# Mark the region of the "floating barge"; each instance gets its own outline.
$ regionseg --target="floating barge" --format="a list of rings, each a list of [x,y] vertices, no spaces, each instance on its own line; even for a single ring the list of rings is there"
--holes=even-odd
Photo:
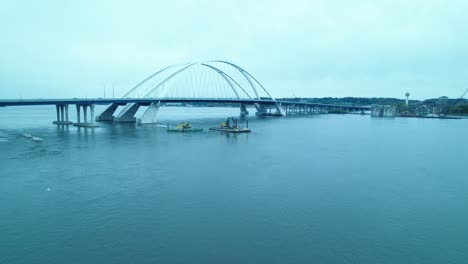
[[[185,128],[187,129],[181,128],[182,129],[177,128],[173,128],[171,129],[167,129],[168,132],[201,132],[204,130],[201,128]]]
[[[214,131],[226,132],[231,133],[248,133],[252,131],[248,128],[234,128],[216,127],[212,127],[214,128],[209,128],[209,130]]]
[[[226,122],[221,123],[219,127],[213,127],[208,129],[212,131],[217,131],[231,133],[248,133],[252,131],[248,128],[248,121],[246,122],[247,126],[246,128],[239,127],[238,124],[238,120],[235,118],[231,118],[233,117],[226,119]]]
[[[190,132],[202,132],[203,130],[203,128],[195,128],[190,125],[191,124],[184,123],[179,125],[178,125],[174,128],[170,128],[168,124],[167,128],[167,132],[181,132],[185,133]]]

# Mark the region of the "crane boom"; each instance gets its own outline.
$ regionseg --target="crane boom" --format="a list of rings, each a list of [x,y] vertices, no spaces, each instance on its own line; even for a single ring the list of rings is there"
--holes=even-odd
[[[468,90],[467,88],[460,98],[461,99],[463,99],[468,92]]]
[[[467,88],[464,92],[458,99],[455,103],[454,105],[457,105],[465,96],[468,92],[468,90]]]

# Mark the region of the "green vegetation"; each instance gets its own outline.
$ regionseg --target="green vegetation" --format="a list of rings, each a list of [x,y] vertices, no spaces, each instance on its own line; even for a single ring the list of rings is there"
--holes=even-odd
[[[468,115],[468,104],[466,103],[462,104],[458,104],[449,108],[448,113],[451,114],[457,114]]]
[[[404,99],[390,98],[372,98],[350,97],[339,98],[327,97],[322,98],[282,98],[277,100],[317,103],[338,105],[359,106],[382,105],[391,105],[396,106],[398,113],[405,114],[413,114],[424,115],[434,113],[449,115],[468,115],[468,99],[461,99],[437,98],[420,101],[421,100],[410,100],[408,108]],[[331,110],[330,113],[339,113],[339,109],[337,112]]]

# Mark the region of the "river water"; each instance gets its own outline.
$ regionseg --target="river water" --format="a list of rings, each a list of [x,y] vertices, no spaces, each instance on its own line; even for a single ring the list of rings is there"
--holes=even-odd
[[[212,132],[185,134],[169,133],[159,126],[114,125],[103,124],[97,129],[60,128],[51,124],[55,116],[55,107],[0,108],[0,263],[334,263],[468,263],[468,147],[467,143],[468,120],[392,119],[377,119],[359,115],[317,115],[313,116],[259,119],[250,117],[251,134],[229,135]],[[172,107],[161,110],[161,123],[186,120],[205,128],[217,125],[225,116],[238,114],[238,109]],[[22,134],[43,138],[43,142],[35,142]]]

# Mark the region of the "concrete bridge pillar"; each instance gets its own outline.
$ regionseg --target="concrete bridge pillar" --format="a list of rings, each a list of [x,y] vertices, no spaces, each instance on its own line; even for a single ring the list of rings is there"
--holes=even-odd
[[[258,116],[264,116],[268,114],[266,106],[263,104],[256,104],[257,111],[256,114]]]
[[[89,106],[90,108],[91,115],[90,118],[90,123],[94,123],[95,117],[95,105],[93,104]]]
[[[60,106],[58,105],[56,105],[56,114],[57,116],[56,121],[59,122],[60,121],[60,117],[59,112]]]
[[[70,125],[73,123],[69,121],[68,112],[68,105],[63,105],[63,104],[61,105],[56,105],[56,112],[57,120],[53,122],[53,124],[62,125]]]
[[[114,121],[114,114],[116,111],[119,105],[114,103],[115,104],[112,104],[108,107],[100,115],[96,117],[96,121],[107,121],[109,122]]]
[[[83,120],[84,118],[84,123],[88,123],[87,118],[88,114],[87,116],[87,106],[85,105],[83,105],[83,118],[84,116]]]
[[[276,103],[275,106],[276,106],[276,110],[275,115],[278,116],[285,116],[286,114],[286,113],[281,103]]]
[[[65,111],[65,122],[69,123],[73,123],[69,121],[69,115],[68,108],[69,110],[69,105],[65,105],[64,107]]]
[[[127,104],[126,106],[114,119],[115,122],[132,123],[136,122],[136,118],[135,115],[137,112],[140,106],[141,105],[134,103],[130,103],[132,104]]]
[[[159,110],[160,104],[160,102],[156,102],[158,103],[153,103],[147,108],[145,112],[139,120],[138,118],[138,124],[152,124],[156,123],[157,119],[157,115]]]
[[[77,123],[80,123],[81,122],[80,111],[81,107],[80,105],[76,105],[77,119]]]
[[[249,113],[247,109],[245,104],[241,104],[240,107],[240,116],[248,116],[249,114]]]
[[[257,110],[256,115],[259,116],[284,116],[285,114],[280,103],[269,104],[265,104],[257,103],[256,106]],[[273,107],[276,110],[273,114],[272,109]]]
[[[77,122],[72,125],[79,127],[91,128],[98,127],[98,125],[94,123],[95,104],[84,104],[82,105],[76,105],[77,115]],[[83,122],[81,122],[81,115],[80,117],[81,111],[81,106],[83,109]],[[90,111],[89,122],[88,121],[88,106]]]
[[[136,118],[135,115],[137,112],[140,106],[141,105],[134,103],[130,103],[132,104],[127,104],[125,107],[114,119],[115,122],[130,122],[128,123],[136,122]]]
[[[60,107],[60,114],[61,118],[60,121],[64,121],[65,119],[64,107],[62,104]]]

